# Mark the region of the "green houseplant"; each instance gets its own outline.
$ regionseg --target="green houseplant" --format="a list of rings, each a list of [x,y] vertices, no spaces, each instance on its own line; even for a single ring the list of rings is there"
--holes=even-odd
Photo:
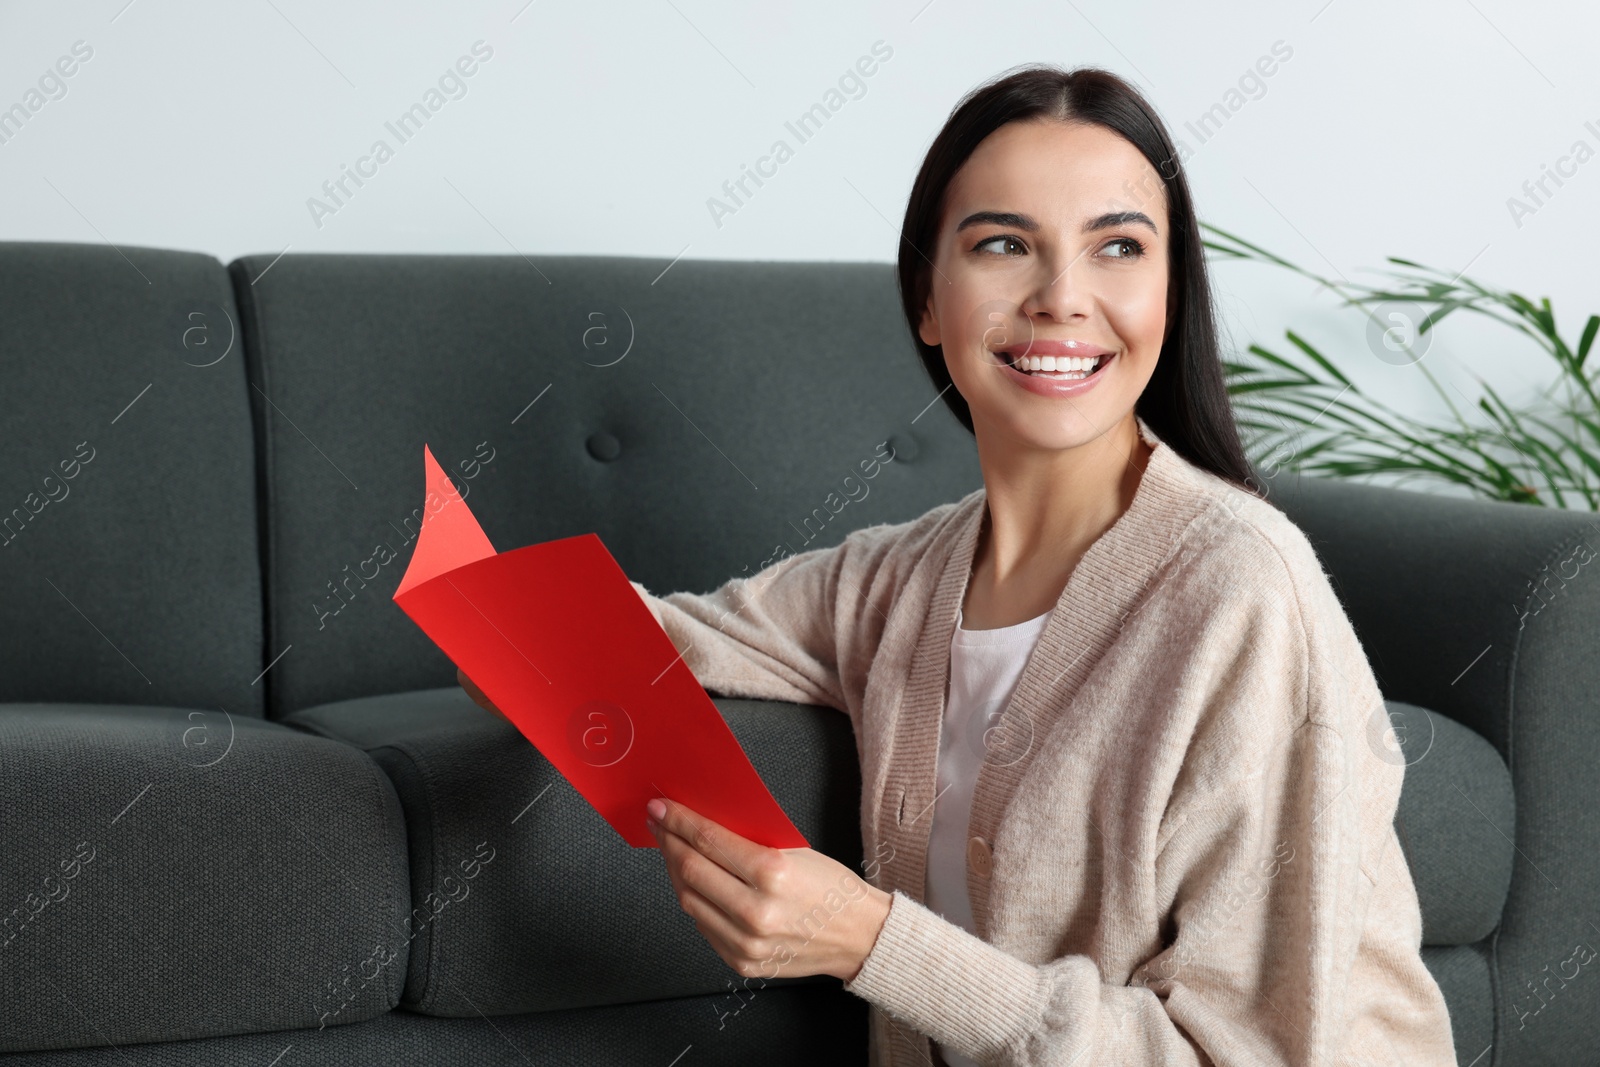
[[[1281,353],[1253,343],[1237,360],[1224,360],[1228,386],[1251,461],[1270,478],[1281,468],[1334,478],[1393,474],[1397,485],[1416,479],[1448,481],[1489,499],[1563,508],[1600,509],[1600,370],[1585,363],[1600,328],[1600,315],[1591,315],[1574,345],[1560,335],[1548,297],[1536,304],[1521,295],[1398,257],[1389,256],[1391,285],[1369,285],[1325,279],[1216,226],[1204,225],[1213,237],[1203,243],[1216,257],[1270,263],[1316,281],[1343,297],[1341,306],[1359,309],[1368,319],[1368,338],[1374,352],[1391,363],[1414,366],[1443,398],[1454,420],[1442,424],[1409,417],[1363,392],[1301,334],[1285,330],[1290,347]],[[1422,360],[1432,328],[1458,310],[1487,316],[1523,334],[1558,364],[1559,377],[1532,402],[1512,407],[1482,378],[1483,397],[1463,410]]]

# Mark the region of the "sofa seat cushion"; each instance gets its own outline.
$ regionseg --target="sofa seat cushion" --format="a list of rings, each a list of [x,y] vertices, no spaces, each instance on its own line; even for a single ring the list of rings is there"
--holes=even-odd
[[[1509,769],[1494,747],[1477,732],[1441,714],[1408,703],[1387,700],[1391,726],[1402,747],[1406,773],[1395,824],[1417,891],[1423,919],[1423,944],[1441,946],[1474,944],[1489,936],[1499,924],[1507,902],[1515,854],[1515,795]],[[1402,752],[1393,752],[1391,758],[1401,760]]]
[[[337,702],[293,712],[283,722],[361,747],[389,774],[400,796],[410,837],[412,892],[418,924],[402,1004],[418,1012],[443,1016],[500,1015],[729,992],[738,977],[712,949],[679,906],[658,849],[629,847],[513,725],[474,704],[458,686]],[[719,698],[715,703],[776,799],[813,847],[860,871],[859,766],[848,718],[834,709]],[[776,979],[767,985],[837,981],[819,976]]]
[[[307,1027],[379,1016],[397,1004],[404,976],[409,898],[401,809],[387,779],[361,750],[252,717],[161,706],[0,703],[0,832],[7,854],[0,866],[0,1052],[163,1042]]]
[[[184,1043],[91,1048],[64,1052],[0,1055],[0,1067],[375,1067],[458,1065],[477,1067],[569,1067],[573,1065],[644,1065],[648,1067],[815,1067],[866,1067],[868,1046],[868,1003],[834,986],[801,986],[744,993],[736,1001],[732,993],[642,1003],[510,1016],[445,1019],[396,1010],[369,1021],[309,1030],[208,1039]]]

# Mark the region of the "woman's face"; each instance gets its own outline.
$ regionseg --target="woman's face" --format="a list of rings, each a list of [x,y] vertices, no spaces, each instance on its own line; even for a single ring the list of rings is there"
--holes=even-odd
[[[980,144],[949,185],[931,275],[930,296],[919,331],[924,343],[940,346],[954,385],[970,406],[979,446],[1062,451],[1091,441],[1128,419],[1153,372],[1168,324],[1168,226],[1164,187],[1154,168],[1130,142],[1100,126],[1037,119],[1003,125]],[[1079,382],[1025,374],[1019,368],[1050,357],[1062,367],[1105,353],[1091,376]]]

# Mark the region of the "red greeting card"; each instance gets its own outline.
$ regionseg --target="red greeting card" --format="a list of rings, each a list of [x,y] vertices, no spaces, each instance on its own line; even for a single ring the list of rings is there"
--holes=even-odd
[[[487,696],[632,847],[657,847],[645,824],[645,804],[655,796],[670,798],[760,844],[778,848],[809,847],[764,784],[714,704],[598,536],[590,532],[497,554],[455,487],[425,445],[426,506],[414,553],[393,600]]]

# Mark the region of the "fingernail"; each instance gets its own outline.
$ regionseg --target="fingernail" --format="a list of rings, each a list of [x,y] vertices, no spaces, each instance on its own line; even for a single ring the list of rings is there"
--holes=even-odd
[[[647,812],[652,820],[659,820],[663,818],[666,812],[666,806],[662,799],[658,798],[650,801],[647,805]]]

